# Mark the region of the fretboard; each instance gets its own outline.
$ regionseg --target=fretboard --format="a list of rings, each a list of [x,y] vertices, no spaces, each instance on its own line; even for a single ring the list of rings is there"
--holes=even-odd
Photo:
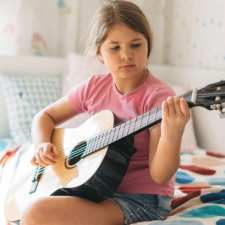
[[[85,154],[83,155],[87,155],[92,153],[99,149],[103,148],[115,142],[132,134],[135,134],[148,127],[150,127],[161,121],[162,114],[161,113],[161,108],[157,107],[152,110],[136,117],[123,123],[116,126],[91,138],[87,140],[87,144]]]
[[[135,134],[139,132],[148,127],[151,127],[156,124],[160,122],[162,118],[162,114],[161,107],[155,107],[154,109],[125,122],[114,127],[93,137],[88,140],[87,139],[85,154],[84,152],[83,156],[90,154],[111,144],[115,142],[132,134]],[[183,96],[186,99],[189,106],[189,107],[193,107],[194,105],[191,100],[192,96],[192,91],[190,91],[181,96]]]

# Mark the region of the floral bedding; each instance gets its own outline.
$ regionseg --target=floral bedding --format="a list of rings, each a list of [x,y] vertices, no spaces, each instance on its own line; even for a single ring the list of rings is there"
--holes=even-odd
[[[176,181],[175,196],[172,202],[172,210],[170,215],[165,221],[157,221],[137,223],[134,225],[187,225],[209,225],[213,224],[218,225],[225,225],[225,154],[212,152],[197,148],[196,148],[191,152],[181,154],[181,164],[176,174]],[[0,153],[0,225],[4,225],[5,223],[2,208],[4,200],[7,195],[7,191],[11,185],[11,183],[17,180],[21,171],[29,171],[28,167],[20,166],[25,162],[29,161],[28,159],[32,154],[32,152],[28,151],[30,144],[20,146],[15,146],[5,151]]]

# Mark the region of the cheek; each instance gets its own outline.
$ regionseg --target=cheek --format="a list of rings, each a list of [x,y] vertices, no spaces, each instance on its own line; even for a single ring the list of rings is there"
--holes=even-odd
[[[115,58],[115,55],[111,54],[107,54],[106,56],[105,54],[104,61],[105,63],[108,67],[113,68],[116,64],[117,66],[118,61],[116,56]]]
[[[148,45],[144,46],[140,49],[138,50],[140,51],[136,52],[136,57],[135,55],[136,61],[136,63],[137,61],[139,65],[146,65],[146,64],[148,61],[148,56],[147,58],[148,50],[147,46]]]
[[[140,53],[142,54],[137,55],[136,59],[139,65],[144,65],[145,66],[146,65],[148,61],[147,54],[146,54]]]

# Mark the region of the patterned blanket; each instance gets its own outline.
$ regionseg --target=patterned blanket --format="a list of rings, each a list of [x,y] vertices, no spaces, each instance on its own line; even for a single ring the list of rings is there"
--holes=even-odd
[[[135,225],[193,225],[225,225],[225,155],[196,148],[190,153],[182,153],[181,158],[181,165],[176,174],[176,183],[175,196],[172,202],[172,211],[169,217],[163,221],[157,221],[137,223]],[[25,168],[20,168],[21,162],[20,156],[23,155],[28,146],[18,147],[16,147],[8,150],[1,154],[0,155],[0,193],[1,191],[0,203],[4,202],[4,197],[7,193],[7,185],[9,186],[13,176],[15,177],[15,172],[23,170]],[[0,204],[0,225],[6,224],[3,217],[2,209]],[[25,162],[30,156],[26,157],[21,157]],[[7,172],[7,175],[2,172]],[[7,171],[7,166],[9,167]],[[10,169],[10,174],[8,173]]]
[[[169,217],[163,221],[157,221],[137,223],[134,225],[207,225],[225,225],[225,155],[221,154],[218,154],[200,149],[196,149],[191,153],[183,153],[181,156],[181,165],[176,174],[176,182],[175,197],[172,202],[172,207],[173,209]]]

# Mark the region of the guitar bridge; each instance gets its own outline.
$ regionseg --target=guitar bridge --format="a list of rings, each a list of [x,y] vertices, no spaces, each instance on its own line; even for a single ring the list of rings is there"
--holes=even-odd
[[[30,188],[29,194],[33,194],[37,189],[37,188],[39,181],[38,181],[33,182],[32,180],[31,190]]]
[[[33,194],[37,189],[40,179],[44,171],[44,167],[39,167],[37,168],[36,168],[34,176],[32,180],[32,183],[31,188],[29,192],[29,194]]]

